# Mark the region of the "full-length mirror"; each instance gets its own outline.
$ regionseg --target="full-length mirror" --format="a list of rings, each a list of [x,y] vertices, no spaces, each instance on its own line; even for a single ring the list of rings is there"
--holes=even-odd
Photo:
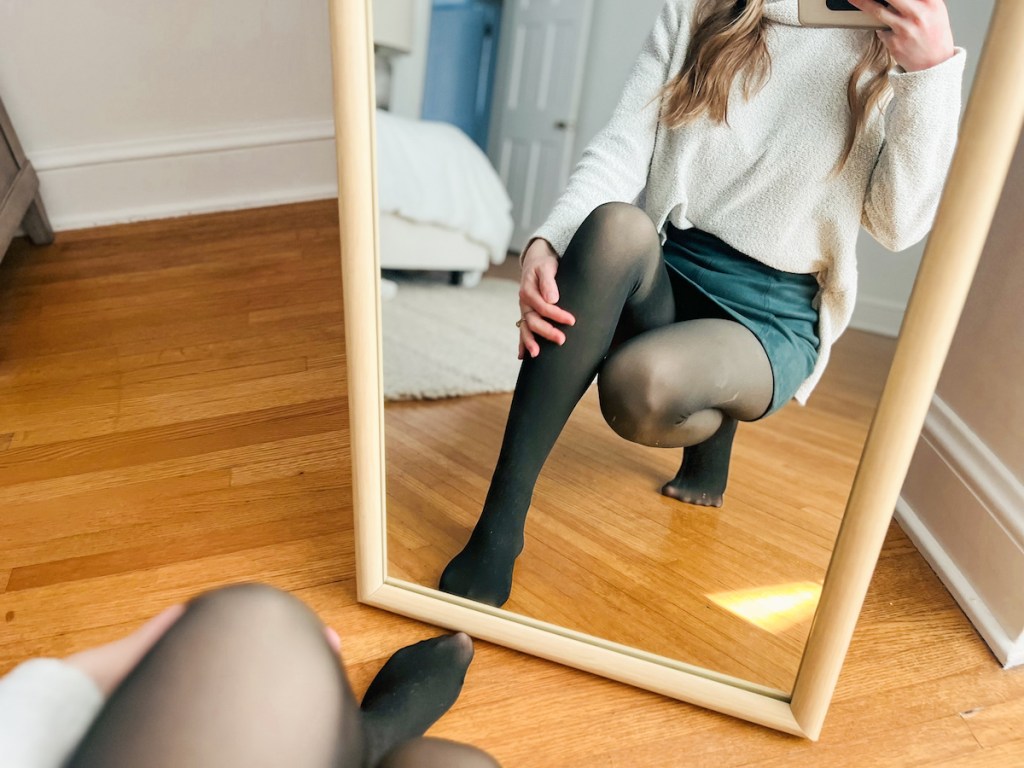
[[[388,575],[467,596],[513,612],[789,694],[793,684],[861,450],[888,368],[920,250],[893,255],[862,234],[859,292],[852,248],[862,204],[848,189],[877,169],[878,140],[865,136],[834,181],[829,167],[842,158],[849,110],[838,74],[827,99],[796,76],[809,64],[782,59],[796,45],[823,57],[827,39],[868,50],[875,34],[797,27],[797,0],[768,1],[768,48],[774,55],[771,79],[748,104],[734,103],[726,140],[690,123],[665,140],[648,137],[652,66],[694,22],[672,17],[695,4],[657,1],[628,5],[610,0],[528,3],[448,0],[377,15],[377,149],[382,268]],[[937,202],[960,108],[962,53],[926,72],[904,75],[896,87],[921,102],[889,107],[890,131],[934,133],[888,137],[887,160],[907,165],[870,181],[867,225],[888,247],[903,248],[920,239]],[[577,327],[564,328],[565,348],[543,347],[523,381],[502,460],[499,453],[518,373],[519,320],[544,321],[528,304],[521,313],[519,252],[538,230],[562,252],[593,202],[631,200],[639,185],[646,187],[648,216],[670,212],[663,247],[650,220],[633,220],[625,207],[588,220],[573,246],[592,273],[553,278],[576,314]],[[978,53],[992,5],[950,2],[956,44]],[[823,117],[839,122],[838,142],[816,159],[803,156]],[[665,259],[670,280],[651,279],[644,249]],[[641,176],[651,168],[689,177],[668,192],[660,176]],[[766,269],[731,246],[736,243],[789,269]],[[586,146],[592,147],[566,198],[557,201]],[[460,559],[444,570],[466,543],[486,504],[485,521]],[[507,570],[525,538],[508,597]],[[562,431],[560,425],[581,388],[587,390]],[[746,140],[762,155],[735,157]],[[607,351],[615,330],[632,339]],[[620,95],[624,107],[604,134]],[[888,206],[922,209],[902,217]],[[913,180],[919,195],[895,189]],[[602,271],[592,265],[604,258],[616,263]],[[600,366],[600,385],[586,387]],[[700,224],[684,232],[687,214]]]
[[[997,2],[854,2],[895,31],[809,29],[799,23],[799,0],[616,3],[611,1],[377,0],[372,28],[363,9],[334,4],[342,219],[361,599],[812,738],[820,727],[891,510],[970,281],[1021,122],[1005,73],[1020,12]],[[994,6],[999,11],[967,125],[974,133],[957,151],[957,126]],[[375,45],[376,117],[348,97],[369,99],[370,41]],[[922,245],[942,195],[939,225],[922,264]],[[376,168],[344,153],[374,143]],[[928,5],[927,25],[903,23]],[[355,260],[370,245],[377,261]],[[933,30],[927,41],[910,27]]]

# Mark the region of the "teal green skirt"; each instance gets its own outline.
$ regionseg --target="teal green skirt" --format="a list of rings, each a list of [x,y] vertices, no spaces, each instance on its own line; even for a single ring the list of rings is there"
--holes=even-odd
[[[697,229],[680,230],[669,224],[663,254],[676,294],[677,319],[681,321],[711,317],[735,320],[749,329],[764,347],[774,376],[773,400],[762,418],[782,408],[811,374],[818,358],[819,338],[817,334],[818,316],[814,301],[819,289],[815,275],[782,272],[752,259],[711,234]]]

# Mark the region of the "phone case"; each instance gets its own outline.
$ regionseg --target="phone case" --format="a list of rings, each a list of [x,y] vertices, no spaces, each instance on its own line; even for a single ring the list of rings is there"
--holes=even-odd
[[[842,0],[799,0],[799,18],[801,25],[811,27],[835,27],[877,29],[886,27]]]

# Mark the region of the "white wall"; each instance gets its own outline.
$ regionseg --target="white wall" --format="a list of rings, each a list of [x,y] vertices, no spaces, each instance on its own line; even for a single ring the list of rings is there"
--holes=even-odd
[[[574,162],[581,156],[585,147],[605,125],[618,101],[627,78],[646,38],[653,27],[664,0],[631,0],[627,3],[620,0],[595,0],[592,21],[591,39],[587,57],[574,155]]]
[[[594,0],[592,31],[583,85],[574,157],[579,158],[586,145],[606,123],[612,112],[635,60],[665,0],[633,0],[628,4],[619,0]],[[430,20],[430,0],[414,0],[418,3],[416,27],[421,46],[414,54],[395,57],[391,87],[392,93],[391,111],[408,116],[418,117],[421,112]]]
[[[904,312],[925,247],[925,242],[900,253],[891,253],[876,243],[867,233],[862,231],[858,246],[860,281],[857,306],[852,323],[854,327],[894,336],[898,334]],[[968,60],[964,87],[965,107],[995,0],[946,0],[957,44],[968,51]]]
[[[325,0],[177,0],[173,3],[142,3],[131,0],[85,0],[63,3],[0,1],[0,91],[27,153],[40,171],[44,199],[57,229],[192,212],[325,197],[336,195],[327,4]]]
[[[422,112],[431,16],[431,0],[412,0],[415,8],[414,36],[416,41],[412,53],[395,56],[392,61],[392,77],[390,89],[390,102],[388,108],[390,112],[412,118],[419,118]]]

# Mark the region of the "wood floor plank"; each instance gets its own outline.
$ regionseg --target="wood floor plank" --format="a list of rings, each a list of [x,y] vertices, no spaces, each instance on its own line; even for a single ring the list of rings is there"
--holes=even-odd
[[[111,489],[157,479],[170,479],[184,477],[213,469],[229,469],[235,466],[274,460],[278,456],[296,450],[307,453],[306,446],[321,439],[317,436],[293,438],[219,450],[156,461],[109,470],[104,469],[56,478],[32,481],[8,486],[0,486],[0,504],[13,505],[20,502],[45,500],[90,490]],[[347,444],[339,447],[338,451],[342,461],[347,461]]]
[[[217,586],[251,578],[292,590],[341,633],[347,670],[359,694],[395,648],[437,634],[437,629],[356,602],[340,282],[335,204],[327,202],[62,233],[55,245],[37,249],[17,239],[0,267],[0,471],[0,675],[29,656],[61,656],[122,636],[165,607]],[[1003,671],[934,574],[902,533],[894,526],[885,545],[820,744],[809,743],[479,641],[458,705],[433,728],[432,735],[474,743],[492,752],[507,768],[709,766],[1024,766],[1024,742],[1017,737],[1024,698],[1024,670]],[[532,517],[528,556],[537,578],[522,585],[524,598],[549,608],[577,588],[579,621],[600,622],[619,604],[641,610],[638,592],[615,593],[614,575],[597,563],[614,540],[633,552],[653,536],[661,549],[609,559],[625,579],[636,579],[642,558],[665,563],[646,588],[650,597],[671,578],[701,596],[713,586],[678,540],[709,548],[717,527],[731,535],[754,519],[776,530],[796,568],[821,568],[856,459],[849,454],[862,438],[880,382],[865,380],[863,369],[883,367],[892,349],[866,334],[846,333],[828,370],[834,386],[815,393],[815,406],[831,414],[826,423],[812,409],[786,408],[784,429],[741,429],[735,450],[744,460],[770,454],[778,463],[736,471],[729,509],[683,515],[655,492],[677,458],[650,448],[608,456],[601,440],[608,430],[595,412],[571,425],[578,444],[557,447],[566,463],[588,464],[586,473],[553,464],[538,494],[601,492],[579,563],[560,552],[586,517]],[[471,526],[488,483],[508,402],[499,397],[430,409],[414,403],[395,410],[409,436],[394,504],[408,513],[447,508],[443,524],[393,531],[391,545],[429,574]],[[714,646],[755,675],[774,653],[792,653],[805,625],[775,635],[723,615]],[[809,495],[798,524],[788,517],[784,484],[800,480]],[[462,436],[431,455],[422,450],[439,423]],[[422,476],[436,465],[469,467],[434,484]],[[739,588],[751,571],[732,565],[717,577]],[[815,477],[802,477],[795,465],[810,455],[822,469]],[[277,373],[275,362],[305,359],[305,372]],[[650,512],[639,521],[620,514],[638,498]],[[557,585],[569,568],[580,568],[576,587]],[[677,602],[677,613],[707,611],[699,602]],[[635,625],[653,632],[657,617],[645,614]],[[603,482],[613,468],[626,482]],[[737,562],[753,550],[735,544]]]
[[[340,368],[270,376],[262,380],[237,382],[182,392],[165,392],[147,396],[129,398],[120,402],[117,417],[119,429],[132,430],[172,423],[180,418],[190,420],[213,418],[221,414],[238,414],[254,408],[265,408],[283,405],[297,405],[313,401],[337,399],[341,394],[343,381]]]
[[[997,747],[1024,740],[1024,701],[1015,700],[965,712],[961,716],[982,747],[987,748]],[[1015,748],[1024,749],[1024,744],[1017,744]]]
[[[332,344],[337,353],[343,353],[342,339],[344,332],[341,316],[335,316],[318,325],[289,326],[270,328],[247,325],[245,329],[236,333],[221,333],[213,329],[205,329],[189,335],[177,334],[171,339],[159,337],[122,344],[117,347],[118,356],[126,359],[125,365],[132,367],[145,364],[146,356],[164,358],[179,355],[181,360],[204,360],[215,354],[222,352],[227,355],[240,350],[264,350],[287,346],[303,347],[313,341],[321,341]]]
[[[117,528],[66,536],[46,548],[52,559],[12,569],[8,591],[12,591],[154,567],[202,555],[223,554],[291,540],[349,530],[351,525],[337,505],[338,477],[310,474],[283,482],[246,487],[244,493],[232,488],[180,497],[161,515],[162,510],[154,508],[143,524],[133,524],[126,520]],[[43,549],[38,545],[12,551],[11,563],[40,558]],[[145,530],[144,544],[127,544],[140,536]]]
[[[0,668],[7,669],[5,651],[28,637],[63,631],[71,627],[94,627],[120,623],[126,615],[139,615],[143,608],[148,612],[155,602],[165,605],[186,600],[213,586],[258,580],[289,591],[349,579],[354,575],[354,560],[351,553],[340,551],[346,532],[342,530],[208,557],[190,558],[147,570],[139,570],[4,593],[0,598],[0,614],[13,613],[16,618],[7,624],[0,642]],[[80,597],[82,589],[112,596],[98,604],[83,605]]]
[[[1022,756],[1024,756],[1024,741],[1010,742],[991,749],[987,749],[959,756],[952,759],[931,764],[936,768],[1016,768],[1022,764]]]
[[[71,558],[14,569],[7,589],[9,593],[46,586],[121,574],[141,569],[152,569],[194,558],[197,551],[202,551],[205,556],[228,554],[269,546],[282,542],[307,539],[317,535],[325,535],[339,528],[335,520],[325,520],[321,515],[307,516],[287,520],[235,527],[221,532],[179,534],[168,540],[158,540],[144,546],[128,547],[109,552]]]
[[[805,748],[797,758],[788,753],[772,760],[760,760],[758,765],[768,768],[782,768],[786,766],[828,766],[832,768],[862,768],[865,764],[865,756],[870,755],[870,764],[885,766],[932,766],[936,761],[973,755],[982,750],[962,720],[955,714],[909,728],[895,718],[888,723],[879,723],[875,732],[861,740],[839,745],[819,745]]]
[[[304,448],[300,449],[296,447],[288,456],[246,463],[232,468],[230,474],[230,486],[236,488],[280,478],[307,474],[320,471],[330,472],[335,477],[345,477],[349,453],[344,445],[348,434],[341,430],[334,432],[326,432],[307,442]]]
[[[195,456],[210,452],[286,439],[318,435],[326,429],[335,431],[343,428],[348,417],[340,411],[341,399],[335,398],[296,403],[214,416],[198,420],[181,420],[158,426],[98,435],[54,443],[12,449],[0,457],[0,471],[6,486],[80,474],[85,472],[115,469],[145,463]]]
[[[4,541],[5,564],[15,567],[92,553],[105,546],[113,548],[143,530],[150,533],[171,525],[182,513],[179,507],[202,504],[202,499],[212,498],[229,487],[230,477],[226,469],[206,470],[199,466],[196,472],[145,479],[132,483],[78,487],[71,493],[9,503],[0,522],[0,536]]]

